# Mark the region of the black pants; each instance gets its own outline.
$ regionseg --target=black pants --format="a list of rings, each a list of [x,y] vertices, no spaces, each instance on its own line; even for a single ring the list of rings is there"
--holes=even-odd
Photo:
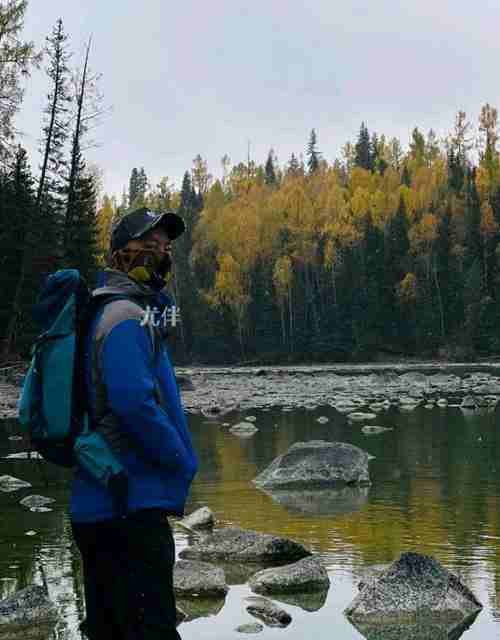
[[[72,524],[74,538],[82,556],[87,620],[84,631],[90,640],[181,640],[176,628],[176,611],[173,587],[173,569],[175,558],[175,548],[171,529],[165,514],[159,510],[144,510],[130,515],[125,518],[96,523]]]

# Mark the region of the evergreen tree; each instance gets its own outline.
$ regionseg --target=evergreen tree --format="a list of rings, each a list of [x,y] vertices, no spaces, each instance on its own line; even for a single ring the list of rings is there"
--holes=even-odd
[[[142,204],[144,204],[145,199],[148,186],[148,180],[145,171],[142,166],[138,173],[137,180],[137,197]]]
[[[384,158],[383,152],[385,144],[384,137],[379,140],[378,135],[374,132],[371,139],[371,166],[373,171],[377,171],[381,175],[383,175],[388,166],[388,162]]]
[[[293,152],[291,156],[287,169],[287,175],[291,176],[296,177],[302,174],[302,171],[301,166],[297,158]]]
[[[67,37],[64,31],[62,21],[58,20],[52,32],[51,36],[47,37],[45,50],[49,61],[47,71],[50,82],[50,90],[48,96],[48,104],[44,111],[45,121],[43,129],[42,163],[35,203],[37,222],[29,228],[25,240],[14,292],[9,308],[10,318],[4,342],[4,354],[11,349],[24,309],[22,303],[25,289],[30,289],[30,279],[33,274],[33,259],[46,258],[46,267],[50,263],[56,266],[63,252],[63,223],[64,217],[62,196],[67,165],[64,155],[64,147],[69,132],[68,105],[71,100],[69,89],[69,76],[67,42]]]
[[[363,316],[363,345],[374,347],[380,342],[384,334],[383,292],[382,288],[384,277],[384,239],[383,234],[373,223],[371,215],[366,219],[364,257],[364,288],[366,292],[366,307]]]
[[[482,245],[480,228],[481,220],[481,206],[475,180],[475,169],[468,171],[466,180],[465,217],[465,249],[464,266],[467,272],[472,266],[476,261],[480,266],[481,274],[482,254]]]
[[[129,183],[128,201],[130,209],[134,208],[132,204],[136,202],[139,194],[139,174],[138,169],[134,167],[131,172]]]
[[[42,153],[43,157],[37,193],[37,207],[44,209],[52,209],[52,215],[61,220],[61,210],[62,204],[61,195],[63,191],[67,162],[64,157],[65,145],[69,135],[69,105],[72,100],[69,85],[70,81],[69,60],[70,56],[67,45],[68,37],[64,30],[62,20],[59,19],[47,41],[45,50],[49,60],[47,72],[51,85],[51,90],[48,96],[49,102],[44,111],[45,119]]]
[[[448,151],[447,156],[448,178],[448,188],[458,194],[461,193],[464,183],[465,174],[464,173],[464,167],[458,155],[452,146]]]
[[[135,209],[146,205],[146,195],[148,187],[148,180],[144,169],[142,166],[139,170],[134,167],[131,172],[129,181],[128,204],[129,209]]]
[[[314,128],[311,131],[309,140],[307,148],[307,163],[308,171],[310,175],[314,173],[318,170],[321,154],[317,149],[317,136]]]
[[[195,322],[199,302],[190,257],[193,244],[193,231],[198,219],[202,204],[192,185],[190,172],[186,171],[183,178],[180,196],[180,203],[177,213],[185,220],[186,230],[173,244],[174,267],[173,276],[173,284],[175,297],[182,314],[182,323],[181,327],[184,357],[192,351],[195,331]]]
[[[272,148],[268,155],[265,166],[265,183],[269,186],[273,186],[277,184],[277,179],[275,170],[274,165],[274,156]]]
[[[355,157],[354,162],[355,166],[368,170],[373,170],[372,151],[372,147],[369,132],[364,122],[361,125],[357,141],[355,147]]]
[[[384,249],[384,274],[383,297],[383,307],[385,314],[386,335],[399,339],[404,335],[404,326],[402,325],[397,296],[397,290],[406,273],[409,248],[408,225],[405,202],[401,196],[397,212],[387,224]]]
[[[21,339],[25,341],[30,339],[32,330],[29,311],[36,295],[36,287],[38,283],[37,270],[44,266],[40,259],[24,264],[23,286],[19,288],[19,265],[23,265],[27,242],[30,240],[30,229],[37,225],[34,186],[26,152],[22,147],[18,146],[12,165],[0,178],[0,255],[2,255],[2,269],[0,273],[0,285],[3,296],[4,304],[0,306],[0,331],[1,349],[0,356],[7,358],[12,351],[16,351],[22,346]],[[34,251],[31,255],[35,257]]]
[[[96,195],[94,179],[85,172],[85,165],[81,152],[81,141],[87,129],[84,118],[84,102],[87,96],[88,86],[88,62],[90,50],[89,40],[82,74],[77,92],[76,100],[77,108],[72,139],[71,158],[66,194],[65,236],[64,247],[66,265],[78,268],[86,278],[92,278],[96,265],[97,243],[96,208]]]

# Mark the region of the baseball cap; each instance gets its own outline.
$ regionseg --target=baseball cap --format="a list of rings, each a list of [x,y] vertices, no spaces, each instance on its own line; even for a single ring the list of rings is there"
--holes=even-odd
[[[131,240],[138,239],[153,228],[160,228],[164,229],[170,239],[174,240],[184,232],[185,228],[185,224],[182,217],[171,211],[157,213],[145,207],[141,207],[125,215],[114,227],[111,234],[111,250],[114,251],[121,249]]]

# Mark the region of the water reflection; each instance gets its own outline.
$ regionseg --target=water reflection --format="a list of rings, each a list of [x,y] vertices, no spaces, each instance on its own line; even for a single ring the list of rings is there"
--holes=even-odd
[[[243,413],[230,413],[216,423],[200,415],[191,417],[191,427],[202,466],[193,487],[190,508],[209,505],[221,525],[232,524],[245,528],[292,537],[323,556],[333,582],[330,592],[309,603],[282,599],[293,609],[293,623],[287,628],[287,637],[293,640],[313,631],[318,640],[336,635],[351,640],[361,637],[340,613],[356,592],[356,582],[375,568],[389,564],[404,551],[413,550],[433,556],[454,572],[474,591],[486,607],[467,634],[470,639],[500,635],[500,437],[496,412],[465,414],[457,407],[423,409],[402,413],[393,410],[380,415],[376,423],[393,429],[377,435],[362,434],[362,424],[351,424],[332,407],[320,407],[315,410],[255,412],[259,433],[243,441],[231,434],[223,422],[232,425],[246,418]],[[44,571],[50,594],[64,614],[60,637],[76,640],[78,621],[83,618],[83,599],[79,557],[73,545],[66,513],[70,476],[63,470],[39,466],[36,462],[2,457],[25,449],[22,442],[8,439],[18,432],[14,421],[0,424],[0,475],[10,475],[32,483],[32,487],[0,495],[0,598],[41,578]],[[315,439],[350,442],[374,455],[369,467],[373,485],[358,494],[330,492],[319,497],[304,491],[302,496],[267,494],[253,485],[252,480],[277,456],[285,452],[294,442]],[[246,620],[243,599],[248,594],[245,575],[228,575],[232,586],[228,598],[207,616],[180,625],[182,639],[234,637],[234,627]],[[19,505],[20,499],[33,493],[55,498],[54,511],[34,514]],[[176,537],[179,550],[187,544],[187,537],[180,533]],[[322,414],[330,419],[325,425],[315,421]]]
[[[320,516],[335,516],[347,514],[361,509],[366,503],[368,499],[369,487],[357,487],[348,486],[340,488],[303,490],[294,490],[260,489],[266,493],[277,503],[284,506],[288,511]]]
[[[437,619],[433,619],[429,617],[406,620],[391,624],[376,623],[376,622],[369,623],[356,621],[350,621],[353,625],[362,635],[367,640],[408,640],[458,640],[472,624],[476,618],[478,614],[474,614],[465,621],[458,622],[453,619],[445,620],[441,617]]]

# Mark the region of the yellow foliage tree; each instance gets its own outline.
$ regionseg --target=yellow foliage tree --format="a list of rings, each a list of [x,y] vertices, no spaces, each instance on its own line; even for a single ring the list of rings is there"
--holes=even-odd
[[[248,305],[251,299],[248,293],[248,285],[244,274],[238,262],[229,254],[220,254],[217,259],[218,265],[214,286],[210,292],[206,294],[206,299],[212,306],[226,308],[230,310],[236,320],[238,329],[240,344],[243,352],[244,344],[243,337],[244,321]]]
[[[112,227],[116,211],[116,207],[114,207],[111,199],[108,195],[104,195],[101,206],[98,210],[96,216],[97,232],[98,263],[103,266],[105,262],[105,257],[108,251]]]
[[[417,296],[417,279],[415,274],[411,272],[408,272],[398,286],[398,292],[397,292],[400,303],[405,304],[411,304],[416,302]]]

